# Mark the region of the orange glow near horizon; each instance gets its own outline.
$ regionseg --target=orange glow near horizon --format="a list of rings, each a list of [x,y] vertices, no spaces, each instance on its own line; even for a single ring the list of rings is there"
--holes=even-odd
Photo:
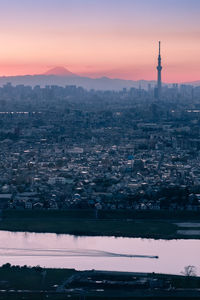
[[[56,66],[61,66],[65,67],[70,71],[78,75],[92,77],[92,78],[106,76],[112,78],[118,78],[134,80],[138,80],[142,79],[149,80],[156,80],[157,50],[157,41],[153,42],[147,39],[140,40],[125,38],[121,39],[117,36],[110,41],[105,36],[100,40],[94,36],[92,39],[92,45],[89,36],[83,45],[82,40],[73,38],[72,40],[68,41],[71,47],[67,47],[68,43],[62,40],[57,40],[56,45],[51,46],[51,40],[40,41],[39,49],[28,41],[27,37],[20,41],[20,46],[16,46],[13,54],[13,44],[7,43],[1,51],[0,64],[0,76],[31,75],[44,73],[49,69]],[[179,41],[175,43],[169,39],[162,42],[163,82],[177,82],[192,81],[200,79],[199,69],[200,67],[200,56],[196,55],[200,52],[200,42],[195,41],[196,47],[191,48],[190,44],[185,45],[185,40],[179,38]],[[81,48],[81,52],[77,51]]]
[[[2,17],[0,21],[1,31],[0,44],[0,76],[31,75],[45,73],[48,69],[58,66],[66,67],[70,71],[76,74],[95,78],[105,76],[112,78],[118,78],[134,80],[156,80],[157,76],[156,70],[158,50],[158,40],[162,40],[162,63],[163,67],[162,78],[163,82],[182,82],[200,80],[200,33],[198,29],[200,25],[199,15],[200,9],[200,0],[169,0],[160,4],[160,0],[107,0],[84,0],[84,5],[82,0],[59,0],[55,1],[23,0],[20,3],[16,0],[8,0],[2,7]]]
[[[145,68],[145,71],[141,68],[134,66],[131,70],[128,66],[126,69],[96,69],[92,69],[86,67],[85,69],[81,67],[80,68],[74,67],[69,68],[68,66],[64,65],[62,66],[66,67],[70,71],[75,74],[80,76],[94,78],[107,77],[115,79],[115,78],[129,80],[156,80],[157,76],[156,68],[150,69]],[[12,66],[8,65],[1,68],[1,72],[0,76],[10,77],[11,76],[37,75],[42,74],[52,68],[57,67],[57,65],[47,66],[42,66],[44,65],[38,66],[22,65]],[[199,80],[200,77],[199,70],[194,70],[192,74],[186,74],[182,72],[182,68],[180,68],[179,72],[174,72],[172,66],[171,71],[167,71],[167,66],[164,66],[162,73],[162,81],[168,83],[177,82],[177,83],[194,81]],[[169,74],[166,76],[165,72]]]

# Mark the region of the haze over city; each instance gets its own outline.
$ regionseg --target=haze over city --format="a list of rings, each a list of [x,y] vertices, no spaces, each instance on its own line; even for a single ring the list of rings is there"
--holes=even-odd
[[[62,66],[79,75],[93,77],[107,76],[111,78],[118,78],[136,80],[156,80],[155,68],[157,61],[157,41],[162,40],[162,52],[164,72],[163,82],[182,82],[199,80],[200,54],[200,21],[199,16],[200,0],[170,0],[166,1],[154,0],[108,0],[72,0],[42,0],[20,0],[1,1],[1,21],[0,76],[8,76],[45,73],[48,69],[58,66]]]

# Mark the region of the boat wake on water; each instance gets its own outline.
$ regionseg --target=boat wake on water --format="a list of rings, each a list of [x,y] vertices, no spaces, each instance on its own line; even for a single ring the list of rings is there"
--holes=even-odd
[[[98,250],[82,249],[44,249],[28,248],[30,249],[24,248],[6,248],[0,247],[0,256],[50,256],[71,257],[75,256],[98,257],[124,257],[137,258],[141,258],[158,259],[158,256],[146,255],[140,255],[126,254],[116,253]]]

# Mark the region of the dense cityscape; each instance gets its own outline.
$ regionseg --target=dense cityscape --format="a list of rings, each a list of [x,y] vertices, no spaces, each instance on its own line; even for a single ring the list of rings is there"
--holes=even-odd
[[[24,86],[14,86],[7,84],[0,89],[0,104],[1,126],[0,131],[1,155],[1,172],[0,177],[1,187],[0,202],[1,208],[24,209],[65,209],[78,208],[150,210],[168,209],[173,210],[200,210],[200,183],[199,156],[200,140],[199,136],[200,108],[199,98],[200,94],[200,87],[187,86],[183,85],[163,88],[162,93],[162,99],[155,99],[153,87],[148,90],[139,89],[123,90],[119,92],[86,90],[80,87],[72,86],[61,87],[55,86],[48,86],[44,88]]]

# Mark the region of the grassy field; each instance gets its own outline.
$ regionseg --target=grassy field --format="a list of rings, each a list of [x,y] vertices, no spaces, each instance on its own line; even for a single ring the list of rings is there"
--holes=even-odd
[[[95,212],[91,210],[52,211],[18,211],[11,210],[3,212],[2,219],[0,222],[0,230],[20,231],[41,232],[48,232],[79,235],[93,235],[112,236],[162,238],[168,239],[173,238],[180,238],[181,236],[177,234],[178,226],[174,223],[178,221],[189,220],[197,222],[199,217],[196,213],[180,212],[168,212],[138,212],[137,217],[135,216],[137,212],[127,211],[103,211],[99,213],[98,219],[95,219]],[[194,238],[199,238],[199,236],[188,236]],[[187,235],[183,237],[187,238]]]
[[[153,294],[166,293],[165,289],[157,290],[141,290],[129,289],[127,290],[121,289],[117,286],[108,288],[103,291],[103,293],[99,293],[95,288],[93,289],[84,288],[84,292],[85,298],[81,298],[81,289],[76,291],[70,287],[68,292],[63,292],[55,294],[57,285],[61,285],[63,281],[69,278],[73,275],[82,274],[87,277],[89,272],[79,272],[72,269],[43,269],[12,266],[12,267],[0,267],[0,299],[54,299],[68,299],[69,294],[71,299],[126,299],[143,299],[143,293],[148,295]],[[174,275],[170,275],[149,273],[145,275],[139,275],[150,279],[151,277],[170,281],[174,289],[185,289],[185,294],[192,294],[186,289],[197,289],[200,284],[200,277],[187,277]],[[131,278],[135,276],[134,273],[113,272],[109,272],[109,275],[102,274],[97,271],[93,276],[102,276],[102,280],[110,276],[112,280],[123,281],[132,280]],[[132,295],[138,295],[141,297],[130,297],[131,293]],[[46,275],[44,280],[42,275],[45,271]],[[147,298],[150,299],[157,299],[157,297],[153,298]],[[177,298],[170,297],[170,299],[175,299]],[[171,293],[173,296],[173,291]],[[163,299],[159,297],[158,299]]]
[[[54,285],[57,285],[61,283],[65,278],[68,278],[77,272],[73,269],[46,269],[45,268],[46,272],[45,280],[43,280],[42,272],[38,271],[36,270],[38,269],[23,267],[17,267],[5,268],[1,267],[0,270],[0,283],[1,285],[1,281],[7,281],[8,283],[8,289],[11,290],[16,290],[20,289],[27,290],[55,290]]]
[[[7,290],[28,290],[37,291],[41,290],[52,291],[56,291],[56,286],[61,284],[65,280],[76,274],[84,273],[84,271],[77,271],[73,269],[57,269],[32,267],[27,267],[11,266],[7,268],[3,266],[0,269],[0,284],[1,285],[3,281],[8,283],[8,286],[4,288]],[[199,288],[200,282],[200,277],[173,275],[162,274],[148,273],[147,278],[151,277],[165,279],[170,280],[173,286],[177,288]],[[112,280],[116,275],[117,280],[125,281],[128,276],[130,277],[131,275],[126,275],[132,273],[120,272],[107,272],[111,275],[106,275],[106,278]],[[97,272],[98,276],[104,276],[102,272]],[[45,270],[45,277],[44,281],[42,275]]]
[[[164,210],[156,211],[146,210],[142,211],[126,210],[114,210],[116,211],[108,210],[102,210],[104,211],[99,211],[98,215],[98,219],[134,219],[134,220],[138,219],[163,220],[163,219],[168,220],[177,220],[181,221],[192,220],[200,221],[200,216],[199,212],[193,211],[172,211]],[[82,219],[95,219],[95,215],[96,215],[94,210],[77,209],[75,210],[60,210],[56,211],[50,210],[7,210],[3,211],[3,217],[6,218],[37,218],[53,218]]]

